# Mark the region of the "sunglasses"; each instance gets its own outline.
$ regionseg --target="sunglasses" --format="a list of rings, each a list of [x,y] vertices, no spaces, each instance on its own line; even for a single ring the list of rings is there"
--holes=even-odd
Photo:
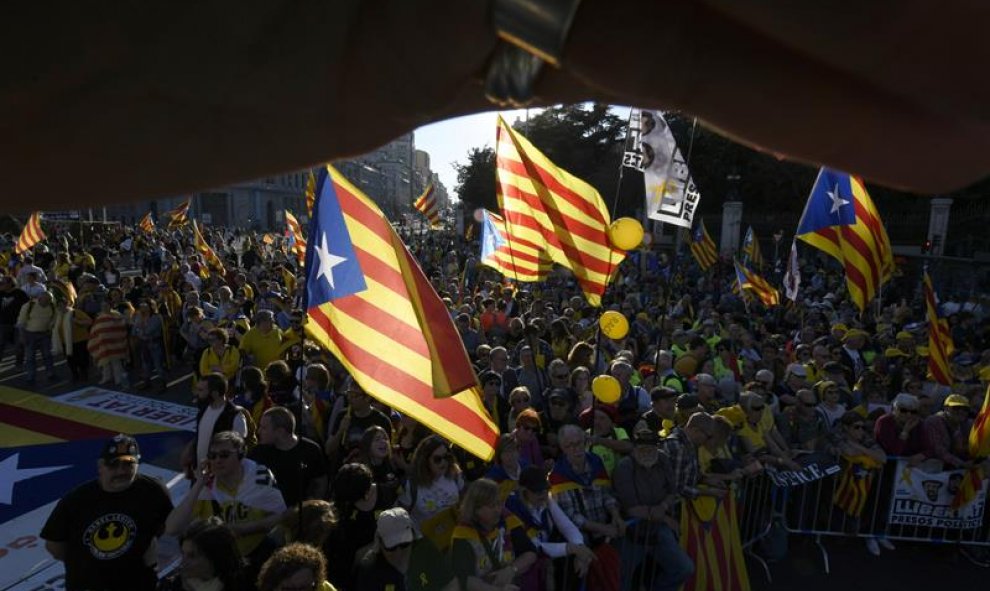
[[[395,551],[408,548],[412,545],[412,541],[398,544],[394,546],[388,547],[384,547],[384,551]]]
[[[435,465],[439,465],[449,461],[451,455],[447,454],[441,455],[435,455],[431,456],[431,460]]]
[[[125,467],[130,468],[136,466],[138,462],[129,460],[114,459],[105,463],[110,468],[116,469],[121,467]]]
[[[227,459],[236,454],[232,451],[228,451],[212,452],[212,451],[207,454],[207,458],[211,460],[218,459]]]

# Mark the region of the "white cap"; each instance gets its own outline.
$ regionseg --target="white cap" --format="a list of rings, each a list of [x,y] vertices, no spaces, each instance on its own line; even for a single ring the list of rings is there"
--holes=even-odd
[[[384,548],[388,549],[412,542],[415,538],[413,523],[407,511],[403,508],[399,507],[381,511],[377,521],[377,533]]]

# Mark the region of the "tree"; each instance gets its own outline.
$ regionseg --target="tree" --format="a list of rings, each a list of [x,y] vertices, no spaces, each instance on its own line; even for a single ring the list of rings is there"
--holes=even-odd
[[[468,154],[468,162],[464,164],[456,163],[455,167],[457,171],[457,183],[456,191],[460,199],[464,204],[464,211],[469,212],[479,208],[489,209],[494,211],[498,211],[495,186],[495,153],[493,148],[484,147],[482,148],[472,148]]]

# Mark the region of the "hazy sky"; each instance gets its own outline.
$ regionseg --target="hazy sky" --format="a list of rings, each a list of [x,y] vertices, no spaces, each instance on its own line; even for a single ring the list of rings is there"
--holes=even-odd
[[[492,111],[452,119],[422,127],[415,131],[415,148],[424,150],[430,154],[432,171],[437,172],[452,198],[455,197],[456,179],[456,171],[453,166],[455,162],[466,163],[470,148],[487,146],[494,147],[497,116],[500,111]],[[501,111],[506,121],[511,125],[517,117],[525,119],[526,110]],[[538,110],[532,109],[530,115]]]

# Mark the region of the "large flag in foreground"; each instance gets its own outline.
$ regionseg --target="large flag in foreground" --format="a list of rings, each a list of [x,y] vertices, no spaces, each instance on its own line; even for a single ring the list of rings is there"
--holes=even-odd
[[[542,251],[535,245],[510,236],[505,227],[504,219],[493,212],[485,211],[482,227],[480,262],[498,271],[505,277],[516,281],[533,282],[544,279],[551,269],[552,264]]]
[[[768,307],[779,305],[779,292],[774,288],[763,278],[748,269],[738,261],[734,261],[737,280],[740,290],[749,290],[755,293],[762,303]]]
[[[924,271],[923,278],[923,296],[925,300],[929,339],[929,350],[928,369],[933,378],[937,383],[948,386],[952,385],[953,380],[949,363],[949,359],[954,351],[954,347],[947,321],[939,317],[937,297],[927,270]]]
[[[498,122],[496,156],[496,191],[510,237],[533,244],[543,251],[551,261],[572,270],[590,305],[598,306],[607,285],[625,256],[624,252],[611,247],[606,232],[612,220],[600,195],[591,185],[556,166],[524,137],[512,129],[500,116]]]
[[[481,402],[479,387],[464,347],[448,311],[409,252],[377,206],[329,165],[319,176],[309,238],[314,247],[307,249],[306,307],[309,320],[305,326],[308,334],[335,355],[366,393],[432,429],[464,449],[486,460],[492,458],[498,431]]]
[[[191,197],[167,214],[170,220],[167,227],[171,230],[185,226],[189,222],[188,213],[191,203]]]
[[[691,251],[696,261],[703,271],[707,271],[719,259],[715,245],[704,224],[703,220],[699,220],[698,225],[692,230],[690,246]]]
[[[752,226],[749,226],[745,235],[741,251],[743,256],[743,263],[761,270],[764,263],[763,257],[760,248],[759,243]]]
[[[32,248],[37,244],[46,239],[46,236],[41,227],[41,211],[36,211],[29,217],[24,226],[15,246],[15,254],[21,254]]]
[[[845,270],[847,288],[852,300],[862,312],[877,295],[883,283],[891,277],[894,267],[890,242],[880,216],[860,178],[822,167],[812,189],[796,233],[796,237],[825,252],[840,262]]]
[[[414,208],[425,216],[428,220],[432,228],[436,228],[440,226],[441,221],[439,207],[435,193],[435,187],[431,181],[420,196],[413,203]]]
[[[285,217],[292,250],[295,252],[299,266],[304,265],[306,257],[307,243],[303,235],[300,224],[297,219],[289,210],[285,210]]]

